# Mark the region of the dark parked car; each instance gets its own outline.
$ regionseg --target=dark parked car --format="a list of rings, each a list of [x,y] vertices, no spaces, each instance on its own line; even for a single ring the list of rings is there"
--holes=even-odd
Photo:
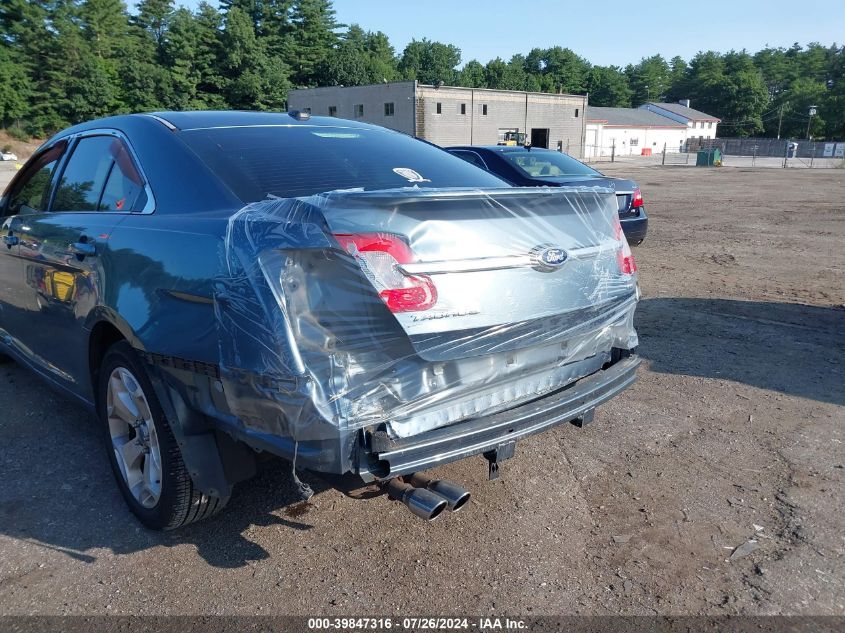
[[[637,337],[631,322],[638,297],[635,266],[609,193],[516,188],[434,146],[380,127],[299,113],[176,112],[112,117],[71,127],[46,142],[16,175],[0,201],[0,349],[97,413],[116,480],[131,510],[150,528],[171,529],[214,514],[226,504],[234,484],[253,475],[259,453],[283,456],[299,467],[379,482],[420,516],[431,518],[448,506],[456,510],[469,496],[461,487],[418,474],[431,466],[484,453],[492,476],[520,438],[568,421],[588,422],[595,408],[635,381]]]
[[[513,146],[457,146],[446,148],[449,152],[471,163],[487,170],[503,178],[515,186],[553,186],[594,185],[611,187],[616,191],[619,214],[624,232],[630,244],[639,245],[646,237],[648,220],[640,187],[632,180],[609,177],[566,154],[548,149]]]

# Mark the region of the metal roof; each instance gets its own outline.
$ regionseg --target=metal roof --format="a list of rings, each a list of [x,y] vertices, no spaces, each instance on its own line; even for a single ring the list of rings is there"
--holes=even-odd
[[[589,106],[586,113],[587,121],[602,122],[607,126],[680,128],[685,129],[686,125],[669,118],[645,109],[610,107],[599,107]]]
[[[654,106],[686,118],[693,121],[721,121],[716,117],[708,114],[685,106],[678,103],[666,103],[650,102],[643,107]]]

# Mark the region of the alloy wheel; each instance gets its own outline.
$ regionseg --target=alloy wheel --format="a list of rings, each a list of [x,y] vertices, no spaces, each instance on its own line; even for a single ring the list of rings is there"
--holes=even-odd
[[[131,494],[145,508],[154,508],[161,496],[162,484],[162,466],[160,445],[147,399],[138,381],[130,371],[123,367],[117,367],[111,373],[108,384],[106,401],[109,430],[116,461],[125,482]]]

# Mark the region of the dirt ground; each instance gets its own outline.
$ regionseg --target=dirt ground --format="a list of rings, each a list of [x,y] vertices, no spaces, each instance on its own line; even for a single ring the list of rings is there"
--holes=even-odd
[[[13,137],[4,129],[0,129],[0,149],[11,152],[18,156],[19,162],[22,162],[29,158],[44,140],[35,138],[24,141],[19,140]]]
[[[296,505],[287,464],[271,463],[257,479],[241,485],[226,512],[214,520],[165,535],[142,530],[125,508],[112,477],[92,419],[15,365],[0,366],[0,614],[297,614],[318,615],[545,614],[845,614],[845,373],[842,366],[845,347],[845,170],[645,168],[601,166],[610,173],[626,173],[640,182],[651,220],[649,239],[635,251],[644,295],[636,317],[644,362],[637,385],[598,411],[594,422],[581,430],[568,425],[521,443],[497,482],[486,482],[486,464],[481,457],[439,468],[435,474],[464,483],[474,496],[468,509],[426,525],[386,497],[354,499],[309,476],[317,493],[308,504]]]

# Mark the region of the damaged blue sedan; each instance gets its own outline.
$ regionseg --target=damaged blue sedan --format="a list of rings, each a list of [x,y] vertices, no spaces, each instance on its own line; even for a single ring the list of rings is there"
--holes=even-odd
[[[472,456],[485,456],[491,478],[519,439],[571,421],[579,426],[592,418],[595,408],[631,385],[638,362],[633,316],[638,297],[636,265],[620,224],[614,192],[606,188],[518,188],[432,145],[372,125],[300,113],[176,112],[111,117],[68,128],[45,143],[16,175],[0,201],[3,242],[0,246],[0,349],[96,413],[115,477],[129,508],[148,528],[171,529],[211,516],[224,507],[235,483],[251,478],[262,452],[292,460],[296,468],[355,477],[377,484],[426,520],[464,504],[469,495],[458,484],[426,477],[425,469]]]

